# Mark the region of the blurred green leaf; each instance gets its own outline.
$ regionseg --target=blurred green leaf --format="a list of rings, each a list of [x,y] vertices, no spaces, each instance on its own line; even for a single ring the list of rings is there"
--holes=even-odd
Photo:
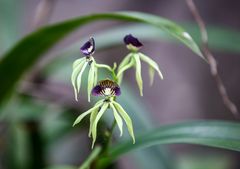
[[[1,83],[0,94],[0,104],[3,104],[4,98],[8,96],[18,81],[21,77],[40,57],[43,54],[54,45],[64,37],[77,28],[94,21],[103,20],[117,20],[137,22],[145,23],[159,28],[169,34],[178,39],[200,56],[202,55],[199,49],[188,33],[179,26],[172,22],[163,18],[156,16],[148,14],[136,12],[117,12],[115,13],[95,14],[81,17],[53,25],[42,28],[37,31],[32,33],[24,38],[11,50],[4,56],[0,63],[0,79]]]
[[[137,149],[146,148],[155,145],[166,144],[181,143],[185,143],[202,145],[221,148],[227,149],[229,150],[240,151],[240,124],[231,122],[215,121],[210,121],[206,122],[202,121],[203,122],[190,122],[178,124],[169,125],[158,128],[136,137],[136,143],[133,145],[131,141],[129,141],[115,145],[110,149],[109,156],[110,158],[103,160],[105,164],[105,162],[111,161],[115,159],[124,154]]]
[[[234,161],[231,157],[230,155],[225,154],[224,156],[220,153],[208,153],[210,152],[204,153],[195,152],[193,153],[181,153],[178,160],[177,165],[179,169],[228,169],[233,168]]]
[[[61,166],[51,166],[44,169],[77,169],[77,167],[64,165],[59,165]]]

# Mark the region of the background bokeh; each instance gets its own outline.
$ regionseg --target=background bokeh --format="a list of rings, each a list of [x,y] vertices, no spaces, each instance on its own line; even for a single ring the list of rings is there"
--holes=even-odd
[[[81,97],[79,103],[75,103],[70,81],[72,62],[82,54],[78,51],[82,42],[92,35],[94,37],[104,31],[129,26],[127,23],[112,21],[103,21],[86,26],[70,35],[42,57],[24,77],[7,107],[1,112],[0,168],[25,168],[32,165],[28,162],[31,158],[28,149],[32,149],[39,157],[39,164],[31,164],[40,168],[46,165],[79,165],[87,156],[90,150],[90,145],[84,125],[76,128],[71,128],[72,121],[82,110],[86,110],[90,105],[86,100],[86,94]],[[142,51],[150,56],[159,64],[164,76],[164,80],[155,79],[154,85],[150,88],[147,72],[147,65],[143,65],[144,97],[139,96],[133,70],[128,71],[124,79],[124,89],[121,100],[130,104],[125,106],[132,110],[131,114],[145,114],[141,118],[147,118],[148,123],[152,126],[158,126],[182,121],[206,119],[236,120],[232,114],[224,106],[213,79],[210,74],[209,67],[204,61],[182,44],[164,39],[156,40],[141,40],[144,44]],[[18,40],[39,27],[83,15],[102,12],[125,11],[129,10],[145,12],[165,17],[176,22],[184,27],[199,42],[199,33],[195,22],[184,1],[164,0],[153,1],[135,0],[109,1],[87,0],[0,0],[0,54],[6,53]],[[240,93],[238,88],[240,79],[239,73],[240,59],[239,54],[240,35],[238,31],[240,27],[239,1],[214,0],[208,1],[196,1],[197,6],[208,28],[210,48],[217,60],[220,74],[231,98],[240,108]],[[174,159],[176,165],[180,168],[189,169],[202,168],[221,169],[240,168],[239,153],[200,146],[184,145],[163,146],[168,148],[169,156],[164,158]],[[98,62],[112,64],[121,60],[128,53],[123,44],[96,51],[95,57]],[[140,161],[145,157],[143,152],[137,152],[123,157],[119,164],[119,168],[155,168],[161,164],[154,162],[145,163]],[[71,52],[62,52],[64,48],[69,48],[72,44],[76,44]],[[104,43],[104,38],[96,38],[96,45]],[[8,121],[15,121],[9,128]],[[130,28],[127,33],[135,34]],[[147,157],[152,160],[158,157]],[[21,59],[16,56],[16,61]]]

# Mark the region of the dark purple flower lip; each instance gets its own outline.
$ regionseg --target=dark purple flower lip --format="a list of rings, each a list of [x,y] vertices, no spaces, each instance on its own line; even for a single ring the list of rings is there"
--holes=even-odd
[[[113,81],[108,79],[100,81],[99,81],[97,85],[92,89],[92,95],[97,96],[118,96],[122,93],[121,92],[119,85]]]
[[[93,55],[93,54],[95,51],[95,43],[94,38],[90,37],[92,38],[88,39],[90,40],[86,42],[80,49],[82,53],[86,56],[88,56]]]
[[[129,49],[138,49],[142,47],[143,45],[138,39],[130,34],[129,34],[125,36],[124,39],[124,43],[126,44]]]

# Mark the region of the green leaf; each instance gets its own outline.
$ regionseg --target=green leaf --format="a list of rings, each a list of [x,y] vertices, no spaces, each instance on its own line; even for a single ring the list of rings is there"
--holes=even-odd
[[[113,102],[114,106],[115,106],[119,113],[125,121],[126,124],[130,135],[131,136],[133,141],[132,143],[135,144],[135,139],[133,127],[131,118],[129,116],[125,111],[120,104],[114,101]]]
[[[141,73],[141,63],[140,58],[138,54],[134,54],[135,63],[136,69],[136,73],[135,77],[136,75],[136,80],[139,88],[140,94],[142,97],[143,95],[143,83]]]
[[[100,119],[104,113],[107,109],[109,105],[109,103],[104,103],[101,108],[96,117],[94,123],[93,121],[92,132],[93,141],[92,144],[92,149],[94,146],[94,144],[96,140],[97,134],[97,125]]]
[[[110,106],[113,110],[113,114],[117,124],[120,131],[120,136],[122,136],[123,130],[123,123],[122,119],[118,113],[116,109],[112,103],[110,103]]]
[[[1,83],[0,94],[0,104],[3,104],[4,98],[8,96],[17,83],[17,82],[28,69],[32,67],[37,60],[48,50],[59,41],[75,29],[88,23],[100,20],[118,20],[136,22],[145,23],[156,27],[168,33],[182,42],[200,56],[202,55],[199,49],[196,44],[193,40],[186,32],[186,31],[176,24],[166,19],[156,16],[148,14],[137,12],[118,12],[114,13],[95,14],[84,16],[74,19],[48,26],[40,29],[30,34],[17,43],[13,49],[6,53],[0,63],[0,79]],[[11,67],[14,67],[14,70],[9,71]],[[16,58],[22,58],[17,61],[16,63]]]
[[[110,149],[110,156],[113,160],[124,154],[137,149],[145,148],[156,145],[164,144],[183,143],[203,145],[237,151],[240,151],[240,125],[239,123],[219,121],[198,121],[194,122],[189,122],[183,123],[164,126],[145,133],[141,135],[136,137],[136,144],[132,145],[130,140],[129,141],[115,145]]]

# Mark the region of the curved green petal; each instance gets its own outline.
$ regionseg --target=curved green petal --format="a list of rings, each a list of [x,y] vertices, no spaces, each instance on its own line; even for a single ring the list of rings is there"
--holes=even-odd
[[[139,53],[139,57],[144,61],[149,64],[149,66],[153,67],[158,73],[159,76],[162,80],[163,78],[163,76],[159,68],[158,64],[149,57],[143,54],[144,53]]]
[[[94,66],[94,86],[97,85],[98,79],[98,68]]]
[[[74,126],[79,123],[80,123],[83,118],[87,115],[91,113],[93,111],[97,109],[102,105],[100,104],[97,105],[85,112],[78,116],[74,123],[73,122],[73,126]]]
[[[96,140],[97,134],[97,125],[100,119],[106,110],[107,110],[109,103],[104,103],[101,108],[96,117],[92,127],[92,138],[93,136],[92,149],[94,146],[94,144]]]
[[[88,102],[90,102],[91,92],[91,91],[94,86],[94,79],[95,71],[95,67],[94,63],[92,63],[89,70],[88,79]]]
[[[153,67],[151,66],[149,66],[149,74],[150,86],[152,86],[153,85],[155,72]]]
[[[114,101],[112,101],[112,102],[118,111],[119,113],[125,121],[126,124],[128,129],[129,133],[133,140],[133,144],[135,143],[135,139],[133,127],[131,118],[129,116],[125,111],[120,104]]]
[[[141,63],[140,58],[138,54],[134,54],[135,63],[136,69],[136,73],[135,77],[136,75],[136,80],[139,88],[140,94],[142,97],[143,95],[143,83],[141,73]]]
[[[124,57],[124,58],[121,62],[118,67],[118,71],[119,70],[124,66],[129,63],[130,60],[132,56],[132,53],[129,53],[128,55]]]
[[[88,64],[88,62],[85,62],[77,78],[77,91],[79,94],[80,90],[81,84],[82,75],[85,69]]]
[[[76,67],[77,66],[87,58],[83,57],[79,59],[78,59],[73,62],[73,71]]]
[[[112,103],[110,103],[110,106],[113,110],[113,114],[119,128],[120,132],[120,136],[122,136],[123,130],[123,123],[122,119],[118,113],[116,109]]]
[[[94,122],[99,111],[99,107],[98,109],[93,110],[90,116],[90,124],[88,136],[91,137],[92,131],[93,122]],[[102,104],[104,101],[104,99],[100,100],[93,106],[99,105],[97,104]]]
[[[78,100],[77,97],[78,92],[77,91],[77,83],[76,85],[77,78],[80,72],[81,71],[85,61],[85,58],[83,58],[76,60],[73,64],[73,71],[71,76],[71,80],[74,90],[75,99],[76,101]]]
[[[118,69],[117,78],[118,78],[118,82],[120,85],[123,77],[123,74],[125,71],[133,66],[134,66],[134,61],[131,57],[130,59],[130,62],[124,66],[121,67],[121,69]]]
[[[121,69],[127,65],[128,65],[132,57],[132,53],[129,53],[128,55],[124,57],[124,58],[121,62],[118,67],[118,71],[119,73]],[[118,81],[121,83],[123,76],[123,74],[124,73],[120,73],[118,77]],[[129,69],[131,67],[130,65]],[[122,72],[123,72],[123,69],[125,71],[123,68]]]

